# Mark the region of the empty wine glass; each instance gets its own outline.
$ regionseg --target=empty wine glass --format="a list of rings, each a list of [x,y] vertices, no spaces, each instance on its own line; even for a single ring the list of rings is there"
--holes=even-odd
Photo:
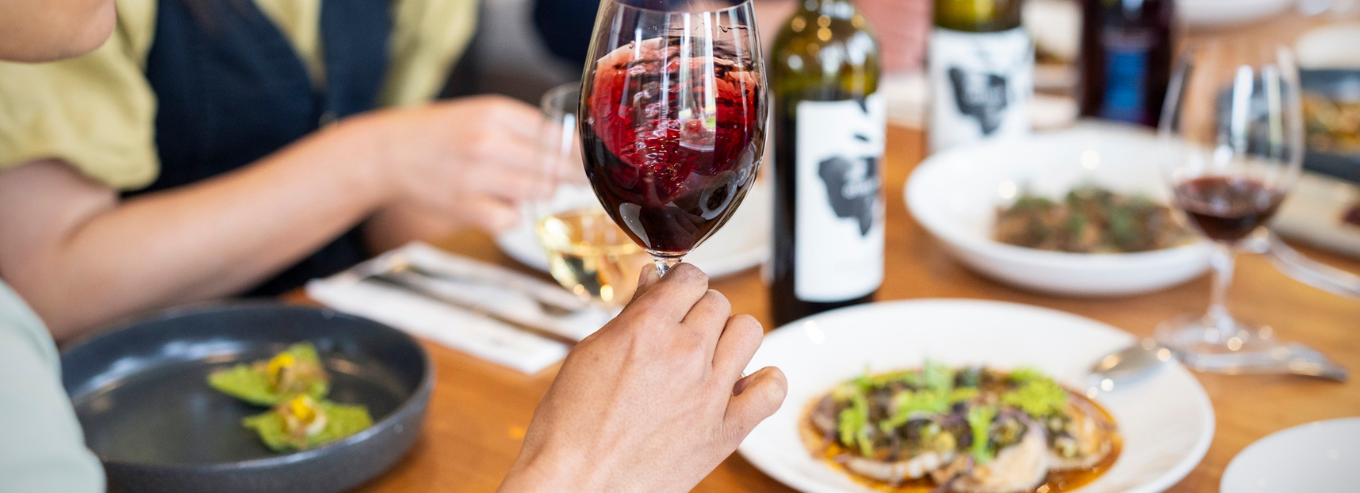
[[[581,136],[587,176],[608,215],[638,244],[652,255],[661,275],[727,221],[754,182],[763,157],[767,108],[763,64],[750,0],[604,0],[597,18],[581,91]]]
[[[1211,40],[1189,48],[1181,57],[1173,74],[1159,130],[1164,152],[1164,174],[1174,191],[1176,203],[1215,245],[1211,263],[1214,272],[1210,306],[1204,315],[1183,315],[1160,324],[1156,338],[1179,351],[1188,364],[1205,371],[1231,371],[1280,346],[1270,328],[1253,325],[1233,317],[1227,306],[1227,292],[1233,276],[1234,257],[1238,243],[1271,217],[1298,176],[1304,151],[1298,69],[1288,48],[1273,44],[1239,41]]]

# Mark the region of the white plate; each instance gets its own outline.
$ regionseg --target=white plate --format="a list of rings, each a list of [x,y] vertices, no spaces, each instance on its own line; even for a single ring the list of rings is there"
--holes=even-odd
[[[769,258],[772,246],[773,198],[770,185],[765,180],[759,180],[752,187],[730,220],[715,234],[687,256],[684,261],[694,264],[713,278],[730,275],[759,265]],[[534,232],[531,221],[521,221],[520,225],[496,238],[496,243],[503,252],[522,264],[544,272],[548,272],[547,260]]]
[[[1134,337],[1108,325],[1062,312],[1024,305],[976,300],[916,300],[871,304],[824,313],[785,326],[767,335],[747,371],[770,365],[780,367],[788,377],[789,391],[783,407],[750,434],[738,450],[748,461],[767,474],[796,489],[810,493],[875,493],[808,454],[799,437],[797,425],[806,404],[842,381],[862,374],[867,366],[875,372],[920,366],[926,358],[952,365],[981,364],[1002,368],[1033,366],[1071,384],[1082,377],[1082,372],[1102,355],[1131,343]],[[1108,472],[1079,491],[1083,493],[1127,492],[1138,493],[1160,492],[1183,478],[1204,457],[1214,432],[1214,415],[1209,399],[1196,379],[1180,365],[1172,365],[1143,380],[1096,399],[1113,414],[1124,440],[1124,450]]]
[[[1220,485],[1221,493],[1290,493],[1297,492],[1320,493],[1350,493],[1360,489],[1360,443],[1360,418],[1345,418],[1305,424],[1274,433],[1252,444],[1234,458],[1226,469]]]
[[[1182,283],[1202,273],[1208,266],[1211,245],[1202,240],[1188,245],[1147,252],[1112,254],[1090,254],[1043,251],[1000,243],[991,238],[997,205],[1011,203],[1026,187],[1038,195],[1060,198],[1075,186],[1091,183],[1123,193],[1139,193],[1169,203],[1171,192],[1159,172],[1157,136],[1140,127],[1087,121],[1069,130],[1041,133],[1023,139],[993,140],[932,155],[916,168],[907,181],[905,193],[908,209],[922,226],[943,243],[949,253],[978,272],[1008,284],[1042,292],[1072,296],[1116,296],[1143,293]]]
[[[1315,173],[1303,172],[1270,224],[1274,230],[1285,236],[1303,240],[1314,245],[1339,253],[1360,258],[1360,227],[1343,221],[1343,216],[1349,208],[1360,202],[1360,186]]]

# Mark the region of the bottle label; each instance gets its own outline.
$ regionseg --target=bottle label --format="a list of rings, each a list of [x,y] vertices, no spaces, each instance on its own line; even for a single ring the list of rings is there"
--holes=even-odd
[[[1030,102],[1033,92],[1034,50],[1028,34],[1021,28],[1001,32],[981,33],[963,32],[936,27],[931,34],[929,48],[929,74],[933,95],[929,137],[932,152],[979,140],[983,138],[1027,134],[1030,128]]]
[[[872,94],[863,101],[803,101],[798,103],[796,137],[796,219],[794,293],[799,300],[814,302],[839,302],[864,296],[879,288],[883,278],[884,232],[884,200],[881,192],[883,155],[885,147],[886,102],[880,94]]]
[[[1147,123],[1146,106],[1148,57],[1152,42],[1152,36],[1147,33],[1128,34],[1116,32],[1106,32],[1103,37],[1105,44],[1106,89],[1100,113],[1102,118],[1135,123]]]

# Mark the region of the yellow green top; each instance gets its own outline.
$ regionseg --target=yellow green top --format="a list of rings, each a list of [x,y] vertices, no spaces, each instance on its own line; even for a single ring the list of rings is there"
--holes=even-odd
[[[94,180],[124,190],[136,190],[153,183],[160,169],[154,141],[156,97],[143,73],[155,30],[157,0],[117,0],[118,20],[114,35],[96,51],[74,59],[42,64],[0,63],[0,171],[38,159],[61,158]],[[379,106],[407,105],[433,99],[441,89],[451,66],[460,57],[475,29],[477,0],[396,0],[392,2],[393,28],[389,41],[389,66],[379,98]],[[293,46],[314,81],[323,81],[324,69],[319,30],[321,0],[253,0]]]

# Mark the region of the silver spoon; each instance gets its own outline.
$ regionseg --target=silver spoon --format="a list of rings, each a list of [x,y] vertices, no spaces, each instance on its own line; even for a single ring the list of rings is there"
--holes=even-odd
[[[1174,354],[1170,349],[1149,338],[1142,340],[1135,344],[1102,357],[1093,365],[1087,378],[1087,396],[1093,398],[1099,393],[1113,391],[1116,387],[1130,383],[1144,378],[1174,359]]]

